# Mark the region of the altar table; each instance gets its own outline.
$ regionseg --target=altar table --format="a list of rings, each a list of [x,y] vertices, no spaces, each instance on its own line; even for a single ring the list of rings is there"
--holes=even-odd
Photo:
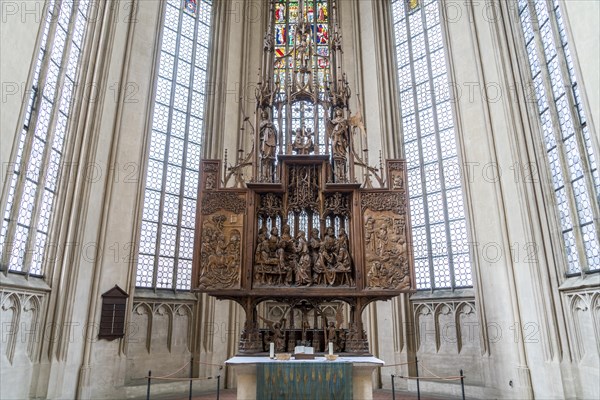
[[[385,365],[383,361],[374,357],[339,357],[333,361],[328,361],[323,357],[317,357],[313,360],[290,360],[286,361],[274,360],[267,357],[254,357],[236,356],[226,361],[227,365],[231,366],[237,376],[237,400],[256,400],[258,391],[264,393],[265,388],[257,386],[257,378],[260,374],[263,385],[272,385],[274,376],[267,377],[271,381],[265,381],[265,373],[280,373],[285,370],[288,374],[304,374],[301,379],[307,379],[308,375],[304,373],[309,371],[313,374],[320,369],[319,365],[323,366],[323,371],[328,373],[330,378],[334,379],[333,386],[340,384],[339,379],[343,377],[345,368],[333,368],[334,366],[343,367],[339,363],[350,364],[352,373],[347,382],[351,382],[352,386],[351,391],[338,391],[337,394],[342,398],[344,394],[351,394],[353,400],[372,400],[372,373],[377,367]],[[330,384],[321,377],[323,385]],[[294,368],[302,365],[307,368]],[[269,368],[265,368],[265,364],[269,364]],[[273,398],[279,398],[276,393]],[[278,364],[281,368],[277,368]]]

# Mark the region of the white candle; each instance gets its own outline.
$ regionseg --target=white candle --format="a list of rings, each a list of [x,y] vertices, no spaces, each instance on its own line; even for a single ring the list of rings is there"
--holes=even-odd
[[[333,355],[333,343],[331,342],[329,342],[329,355]]]
[[[272,360],[275,356],[275,349],[274,344],[272,341],[269,345],[269,351],[270,357]]]

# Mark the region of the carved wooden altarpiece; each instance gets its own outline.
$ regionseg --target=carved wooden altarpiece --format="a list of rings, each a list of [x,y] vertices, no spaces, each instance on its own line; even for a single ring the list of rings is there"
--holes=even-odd
[[[318,6],[326,5],[330,11],[326,21],[330,33],[323,46],[323,37],[316,37],[309,12],[303,12],[315,1],[305,0],[298,3],[299,9],[292,36],[286,39],[286,51],[277,51],[276,25],[271,24],[265,37],[262,78],[257,91],[256,130],[246,117],[246,124],[253,133],[253,148],[246,156],[242,150],[232,166],[225,160],[204,160],[201,165],[193,269],[193,289],[223,299],[234,300],[245,309],[246,320],[239,344],[239,354],[251,354],[267,351],[269,342],[274,342],[278,351],[292,351],[296,344],[311,344],[319,351],[324,351],[329,341],[334,342],[336,351],[351,354],[368,354],[368,342],[361,320],[362,311],[372,301],[389,299],[401,293],[415,291],[415,282],[409,218],[406,167],[404,160],[379,161],[379,166],[370,166],[366,146],[366,133],[360,112],[350,115],[350,89],[341,62],[341,37],[337,22],[335,0],[318,1]],[[269,301],[287,305],[289,312],[276,321],[266,319],[258,313],[259,304]],[[337,301],[347,304],[349,312],[333,321],[326,318],[323,306]],[[282,1],[272,1],[270,21],[275,21],[276,12]]]

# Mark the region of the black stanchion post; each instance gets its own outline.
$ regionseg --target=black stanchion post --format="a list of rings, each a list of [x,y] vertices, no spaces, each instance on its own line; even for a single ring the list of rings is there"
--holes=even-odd
[[[149,370],[148,374],[147,389],[147,393],[146,400],[148,400],[150,399],[150,395],[151,379],[151,370]]]
[[[395,389],[394,378],[395,378],[394,374],[391,374],[391,378],[392,392],[392,400],[395,400]]]
[[[216,400],[219,400],[220,394],[220,372],[218,376],[217,374],[217,395]]]
[[[418,365],[418,360],[416,356],[415,358],[416,377],[416,380],[418,400],[420,400],[420,383]]]
[[[461,368],[460,373],[461,385],[462,395],[462,399],[465,400],[465,395],[464,380],[463,371]]]
[[[192,400],[192,395],[193,371],[193,366],[194,358],[192,355],[190,365],[190,372],[189,376],[190,380],[189,385],[189,400]]]

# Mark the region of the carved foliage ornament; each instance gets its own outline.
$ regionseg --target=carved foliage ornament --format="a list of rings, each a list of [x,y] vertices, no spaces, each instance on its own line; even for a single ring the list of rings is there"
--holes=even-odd
[[[404,171],[405,166],[405,162],[401,162],[395,161],[397,162],[389,162],[389,169],[392,171]]]
[[[203,165],[203,171],[206,172],[218,172],[218,163],[214,162],[204,162]]]
[[[221,209],[223,210],[232,212],[236,214],[241,214],[245,213],[246,207],[246,200],[235,193],[219,192],[205,193],[202,198],[202,214],[209,215],[214,213]]]
[[[368,193],[363,193],[361,197],[361,205],[362,209],[369,209],[375,211],[391,211],[397,214],[404,214],[406,209],[405,198],[397,193],[377,193],[372,192]]]
[[[288,199],[288,205],[289,209],[299,212],[303,210],[311,209],[315,211],[318,210],[319,176],[319,169],[315,166],[291,166],[289,172]]]
[[[340,193],[336,193],[326,197],[325,202],[325,215],[331,214],[343,216],[350,216],[350,200],[348,195],[344,195]]]
[[[282,215],[283,209],[283,204],[281,196],[272,193],[268,193],[261,196],[260,201],[260,206],[258,210],[258,215],[269,216],[274,217],[278,215]]]

